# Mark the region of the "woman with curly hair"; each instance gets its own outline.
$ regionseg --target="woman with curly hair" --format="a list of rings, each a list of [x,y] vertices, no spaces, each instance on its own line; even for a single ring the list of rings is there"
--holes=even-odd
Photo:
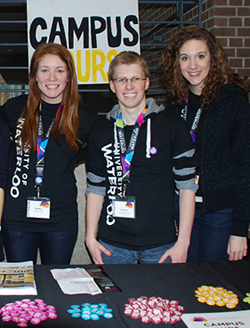
[[[212,33],[195,25],[191,25],[181,29],[174,34],[164,52],[162,63],[164,78],[167,88],[167,109],[174,111],[185,120],[196,149],[196,180],[199,186],[196,196],[196,212],[189,250],[188,261],[192,262],[203,261],[240,260],[247,255],[247,238],[250,214],[249,196],[250,192],[250,107],[247,93],[248,89],[247,83],[232,71],[227,62],[226,54],[218,41]],[[176,205],[176,217],[178,222],[178,205]]]
[[[7,259],[10,262],[33,260],[35,264],[39,248],[42,264],[69,264],[77,238],[78,226],[78,218],[76,198],[77,193],[74,169],[79,157],[79,153],[87,141],[90,129],[96,120],[96,115],[81,105],[78,91],[77,80],[73,58],[68,50],[61,45],[52,43],[38,45],[31,61],[29,80],[30,88],[29,95],[24,95],[8,100],[0,110],[0,114],[4,115],[9,123],[13,141],[10,162],[11,166],[6,194],[6,198],[2,222],[2,230]]]

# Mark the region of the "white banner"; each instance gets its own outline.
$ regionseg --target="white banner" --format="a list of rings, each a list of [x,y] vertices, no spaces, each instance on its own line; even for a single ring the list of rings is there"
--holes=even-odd
[[[138,2],[137,0],[128,0],[124,1],[110,0],[76,0],[72,1],[66,0],[27,0],[28,34],[28,48],[29,62],[37,46],[42,42],[52,42],[62,44],[72,53],[75,63],[79,84],[107,83],[108,79],[107,72],[110,61],[120,52],[126,50],[140,53]]]

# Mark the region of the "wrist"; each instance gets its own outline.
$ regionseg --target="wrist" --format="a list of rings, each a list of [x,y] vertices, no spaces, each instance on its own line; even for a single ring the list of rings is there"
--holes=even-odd
[[[179,236],[176,242],[177,247],[184,249],[182,250],[187,250],[189,248],[190,244],[190,239],[184,239],[179,237],[181,236]]]
[[[85,242],[88,243],[92,243],[90,242],[96,241],[96,238],[94,234],[88,234],[90,233],[86,234],[85,238]]]

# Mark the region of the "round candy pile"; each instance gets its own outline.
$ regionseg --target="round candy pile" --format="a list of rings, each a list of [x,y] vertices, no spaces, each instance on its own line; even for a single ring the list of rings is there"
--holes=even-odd
[[[182,312],[180,311],[184,311],[184,308],[180,305],[178,301],[174,300],[170,301],[170,300],[159,297],[150,297],[150,298],[142,296],[136,299],[134,298],[128,300],[129,304],[125,304],[124,314],[134,319],[140,319],[143,323],[147,323],[152,322],[156,324],[163,323],[169,323],[173,324],[176,322],[181,320]]]
[[[243,302],[248,302],[246,303],[250,304],[250,293],[246,293],[247,298],[246,296],[243,300]]]
[[[13,303],[8,303],[1,308],[0,309],[1,316],[3,321],[7,322],[12,321],[16,323],[18,327],[28,327],[28,322],[32,323],[32,324],[36,325],[49,318],[52,319],[56,319],[57,317],[56,311],[55,307],[51,305],[47,305],[44,301],[40,299],[36,299],[33,301],[29,299],[21,299],[23,300],[18,300]]]
[[[81,305],[71,305],[67,312],[71,314],[71,317],[75,318],[79,318],[80,317],[85,320],[90,320],[90,319],[95,321],[99,320],[101,316],[102,316],[107,319],[111,319],[113,316],[112,311],[113,313],[113,309],[107,307],[107,304],[102,303],[96,304],[84,303],[80,306]]]
[[[202,303],[205,303],[212,306],[215,305],[222,307],[222,306],[226,306],[226,307],[231,309],[237,307],[235,306],[239,303],[238,296],[233,291],[229,291],[222,287],[216,287],[203,285],[195,290],[195,297],[196,295],[198,301]]]

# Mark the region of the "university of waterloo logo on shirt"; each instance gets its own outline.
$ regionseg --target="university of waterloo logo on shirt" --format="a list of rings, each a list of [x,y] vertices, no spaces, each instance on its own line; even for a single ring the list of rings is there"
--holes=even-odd
[[[110,201],[107,207],[107,212],[106,221],[107,225],[113,225],[116,221],[113,217],[112,200],[117,196],[122,197],[122,190],[123,192],[122,183],[122,178],[123,172],[120,153],[120,149],[119,142],[110,143],[102,147],[101,150],[106,160],[106,166],[108,177],[107,176],[108,184],[107,195]]]
[[[21,146],[22,144],[21,139],[18,139],[21,133],[22,127],[24,122],[24,118],[22,118],[18,120],[18,121],[16,129],[15,141],[16,149],[16,167],[15,167],[11,181],[10,194],[13,198],[18,198],[20,194],[20,190],[19,185],[26,186],[28,185],[29,172],[30,156],[30,149],[28,148],[21,150]]]

